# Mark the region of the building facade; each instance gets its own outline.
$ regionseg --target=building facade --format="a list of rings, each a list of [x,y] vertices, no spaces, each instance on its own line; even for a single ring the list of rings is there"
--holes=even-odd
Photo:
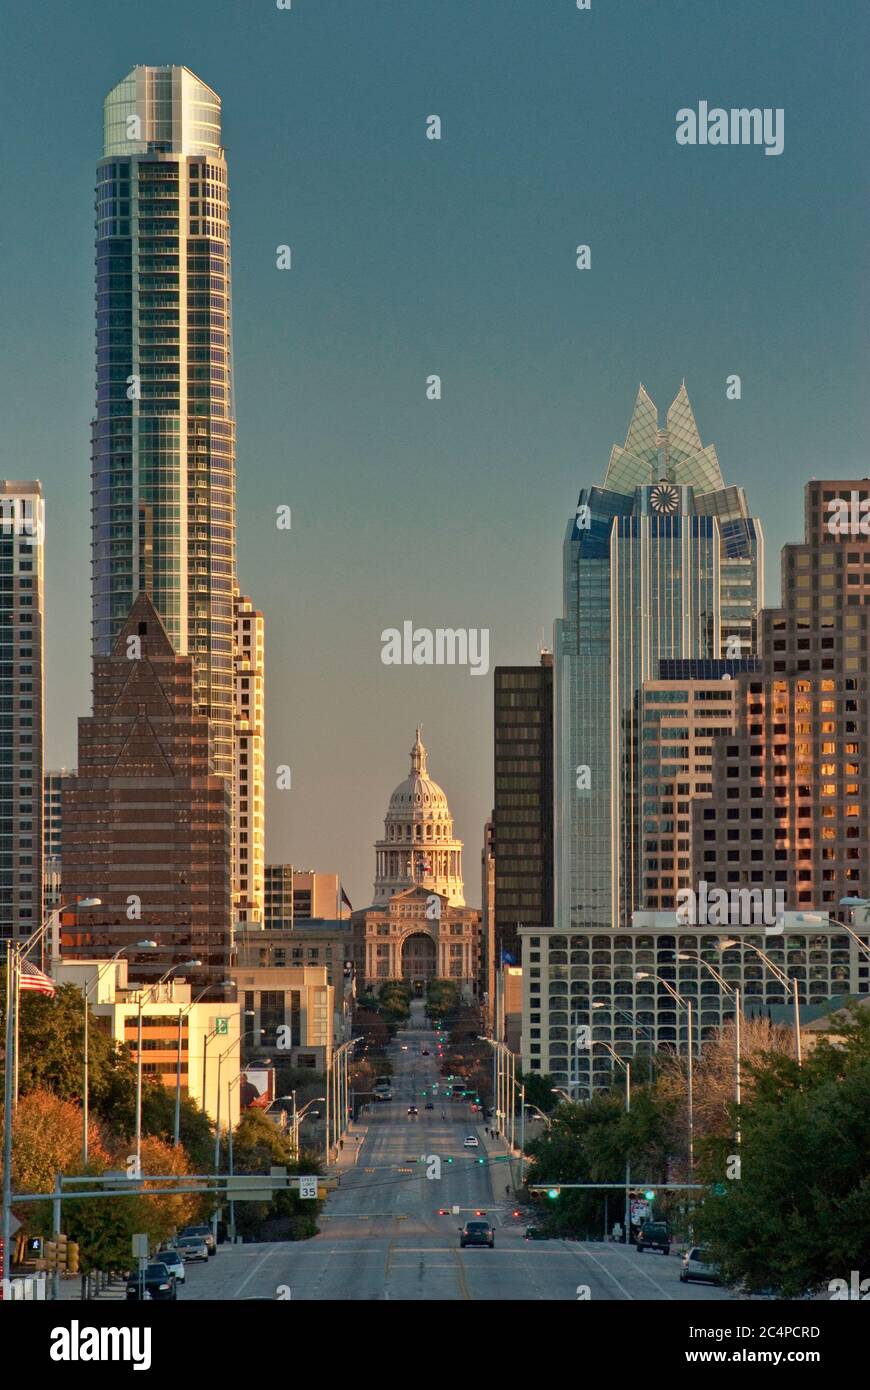
[[[323,1072],[330,1066],[337,1024],[335,1017],[335,991],[329,983],[326,966],[248,966],[240,964],[236,972],[239,1002],[243,1012],[243,1050],[246,1060],[256,1061],[265,1056],[274,1062],[283,1062],[291,1066]]]
[[[62,794],[67,779],[75,776],[75,770],[63,769],[45,771],[43,778],[44,807],[43,812],[43,914],[45,918],[62,903],[62,886],[61,873],[63,836],[62,831]]]
[[[692,1043],[695,1051],[735,1015],[735,997],[723,990],[701,961],[709,963],[731,987],[739,987],[744,1012],[749,1015],[781,1010],[786,1019],[789,999],[784,987],[752,948],[759,947],[788,979],[797,979],[800,1005],[815,1009],[834,996],[870,994],[870,964],[853,939],[833,925],[808,919],[806,914],[787,913],[780,934],[767,934],[762,930],[712,928],[680,926],[674,913],[636,913],[632,927],[615,932],[586,931],[545,936],[526,933],[529,965],[524,974],[524,1003],[523,1070],[551,1072],[556,1084],[569,1089],[575,1098],[588,1098],[591,1090],[610,1086],[614,1064],[602,1042],[633,1062],[635,1080],[645,1080],[644,1060],[656,1051],[671,1050],[685,1056],[688,1046],[688,1010],[678,1005],[661,981],[666,980],[693,1009]],[[577,1046],[577,1025],[590,1029],[592,1046]],[[722,939],[735,941],[728,950],[719,950]],[[865,946],[870,940],[867,927],[859,930]]]
[[[43,620],[45,519],[42,491],[39,481],[0,481],[0,735],[0,937],[23,939],[41,927],[43,899]]]
[[[524,925],[547,929],[553,926],[553,656],[543,650],[538,666],[496,667],[494,674],[494,790],[493,845],[495,876],[495,965],[520,966],[519,926]]]
[[[317,919],[341,919],[351,914],[344,899],[339,875],[296,869],[290,864],[269,864],[265,870],[265,926],[269,929],[289,929],[298,923]]]
[[[235,762],[233,904],[233,923],[263,923],[265,918],[265,805],[264,618],[248,598],[236,593],[234,600],[235,624]]]
[[[209,719],[213,770],[231,781],[234,767],[235,414],[233,401],[227,165],[221,141],[221,98],[186,68],[137,66],[105,98],[103,153],[96,170],[97,396],[92,442],[93,648],[96,658],[107,658],[139,592],[149,593],[175,652],[194,660],[194,709]]]
[[[176,655],[149,596],[139,595],[108,657],[94,661],[93,716],[79,719],[78,772],[63,788],[63,881],[66,900],[95,897],[102,901],[62,925],[62,953],[65,959],[105,955],[126,947],[131,981],[152,981],[186,960],[199,960],[200,966],[184,973],[199,990],[209,986],[213,998],[224,993],[231,938],[230,788],[227,780],[210,772],[208,720],[195,710],[193,658]],[[156,940],[158,950],[136,953],[136,941]]]
[[[728,888],[735,885],[780,891],[789,910],[839,915],[842,896],[867,896],[870,825],[868,654],[870,647],[870,524],[863,519],[870,510],[870,485],[865,479],[811,481],[805,488],[805,541],[784,546],[782,557],[782,607],[761,613],[761,670],[738,678],[734,735],[715,744],[710,798],[693,803],[693,879]]]

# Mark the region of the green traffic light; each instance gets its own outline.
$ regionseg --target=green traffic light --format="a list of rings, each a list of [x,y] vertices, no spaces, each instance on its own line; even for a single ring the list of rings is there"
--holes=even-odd
[[[559,1189],[555,1188],[548,1189],[548,1198],[554,1200],[559,1197]]]
[[[644,1193],[645,1200],[652,1202],[655,1198],[655,1190],[646,1190]]]

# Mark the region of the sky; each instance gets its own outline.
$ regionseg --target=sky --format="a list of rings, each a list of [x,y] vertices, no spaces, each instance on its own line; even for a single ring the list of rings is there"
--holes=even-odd
[[[561,542],[581,486],[602,481],[612,443],[622,442],[640,381],[664,411],[685,378],[704,444],[715,442],[726,482],[744,485],[766,534],[768,602],[779,599],[779,547],[802,536],[802,486],[810,477],[867,475],[868,404],[867,6],[858,0],[596,1],[584,12],[571,0],[296,0],[284,11],[271,0],[6,1],[0,78],[0,175],[6,195],[0,246],[0,477],[42,480],[46,498],[46,767],[76,765],[76,717],[90,713],[90,423],[94,402],[93,191],[104,95],[136,64],[186,64],[221,95],[231,201],[240,585],[266,615],[267,859],[340,874],[355,907],[371,902],[375,842],[393,789],[407,774],[415,726],[422,722],[431,775],[445,788],[464,849],[466,900],[479,905],[482,827],[492,805],[492,666],[534,662],[561,608]],[[382,630],[414,625],[490,630],[490,670],[382,665]],[[677,145],[676,112],[704,101],[712,106],[784,109],[784,149]],[[292,270],[276,269],[277,246],[292,246]],[[427,400],[426,378],[441,376],[442,399]],[[728,375],[741,376],[741,400],[726,399]],[[426,139],[428,116],[442,119],[442,140]],[[289,532],[274,524],[279,505],[293,509]],[[278,791],[275,768],[291,767],[292,787]],[[576,269],[577,245],[591,247],[591,268]]]

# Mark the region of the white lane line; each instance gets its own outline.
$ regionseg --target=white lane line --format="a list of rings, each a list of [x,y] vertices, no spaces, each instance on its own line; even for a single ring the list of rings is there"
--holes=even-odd
[[[271,1248],[267,1250],[259,1260],[252,1268],[246,1277],[238,1287],[234,1296],[236,1299],[256,1273],[260,1270],[267,1260],[281,1248],[278,1244],[274,1244]]]
[[[581,1247],[583,1256],[591,1260],[605,1274],[614,1282],[624,1295],[627,1300],[634,1301],[634,1296],[627,1290],[616,1276],[610,1271],[606,1267],[598,1258],[589,1251]],[[575,1247],[571,1252],[579,1259],[580,1255]]]
[[[653,1278],[647,1272],[646,1268],[642,1269],[635,1266],[633,1262],[629,1260],[626,1254],[623,1250],[617,1248],[614,1252],[628,1264],[633,1273],[639,1274],[646,1278],[652,1285],[670,1301],[674,1301],[673,1296]]]

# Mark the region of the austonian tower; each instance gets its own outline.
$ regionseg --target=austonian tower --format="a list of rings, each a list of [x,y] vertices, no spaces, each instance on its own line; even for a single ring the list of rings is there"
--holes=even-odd
[[[208,718],[213,772],[233,777],[235,521],[235,429],[232,364],[227,166],[221,142],[221,101],[215,93],[184,66],[137,66],[109,93],[104,102],[103,156],[97,167],[96,210],[97,405],[92,444],[92,584],[94,657],[107,659],[140,591],[149,594],[176,652],[194,658],[194,709]]]

